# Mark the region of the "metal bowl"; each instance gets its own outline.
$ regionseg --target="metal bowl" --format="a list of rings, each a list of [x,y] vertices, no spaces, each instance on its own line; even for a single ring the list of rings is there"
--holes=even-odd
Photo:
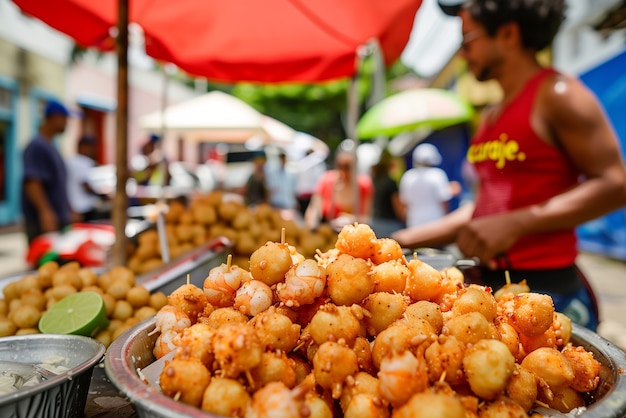
[[[29,387],[25,387],[12,393],[0,396],[0,417],[31,417],[35,418],[52,417],[76,417],[83,416],[92,374],[95,366],[101,360],[105,353],[105,347],[99,342],[88,337],[69,335],[33,334],[34,335],[14,336],[0,338],[0,360],[36,364],[40,364],[51,356],[60,356],[66,359],[69,370]]]
[[[155,358],[152,353],[158,333],[150,334],[155,327],[155,318],[149,318],[120,336],[109,346],[105,360],[105,371],[110,380],[119,390],[127,395],[141,418],[168,418],[174,416],[182,418],[204,418],[216,416],[176,401],[164,395],[156,388],[145,383],[139,375],[138,371],[154,362]],[[589,394],[592,402],[580,416],[586,418],[620,418],[626,415],[626,354],[614,344],[586,328],[573,324],[572,342],[592,352],[597,360],[602,364],[601,374],[602,382],[594,392]]]

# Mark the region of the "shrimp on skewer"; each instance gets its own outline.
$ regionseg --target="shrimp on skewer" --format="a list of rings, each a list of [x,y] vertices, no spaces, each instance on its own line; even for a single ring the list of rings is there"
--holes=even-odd
[[[305,304],[310,304],[323,294],[326,283],[326,276],[325,269],[319,265],[315,260],[307,259],[293,266],[286,272],[284,283],[277,283],[277,294],[279,299],[288,307],[298,307]]]
[[[241,283],[250,278],[250,273],[242,268],[235,265],[231,265],[232,259],[232,255],[228,254],[227,264],[222,264],[211,269],[203,284],[203,291],[207,298],[208,302],[217,307],[225,307],[232,306],[237,291],[241,285]]]

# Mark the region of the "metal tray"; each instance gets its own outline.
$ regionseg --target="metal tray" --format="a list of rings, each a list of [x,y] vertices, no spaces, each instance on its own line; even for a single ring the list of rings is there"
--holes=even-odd
[[[135,407],[139,418],[167,418],[175,416],[179,418],[218,418],[216,416],[176,401],[162,394],[155,387],[145,384],[139,376],[137,370],[145,367],[155,361],[152,352],[158,333],[150,335],[155,326],[155,318],[150,318],[139,324],[122,335],[108,348],[105,360],[105,372],[113,384],[122,392],[126,394]],[[595,333],[573,323],[572,342],[592,352],[602,365],[602,383],[591,395],[595,401],[578,417],[589,418],[621,418],[626,416],[626,354],[614,344]]]

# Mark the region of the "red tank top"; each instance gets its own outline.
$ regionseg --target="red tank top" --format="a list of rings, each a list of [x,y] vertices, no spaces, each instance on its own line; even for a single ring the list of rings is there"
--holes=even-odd
[[[530,79],[520,94],[503,109],[497,120],[491,123],[485,119],[481,125],[469,148],[467,156],[469,161],[474,164],[480,183],[479,193],[476,197],[474,217],[500,213],[540,203],[575,186],[578,182],[579,174],[569,159],[557,148],[544,142],[533,129],[530,122],[532,108],[538,90],[543,80],[548,76],[556,72],[552,69],[543,69]],[[502,268],[517,269],[543,269],[558,268],[573,264],[577,254],[576,238],[574,229],[569,229],[524,235],[501,257],[497,260]]]

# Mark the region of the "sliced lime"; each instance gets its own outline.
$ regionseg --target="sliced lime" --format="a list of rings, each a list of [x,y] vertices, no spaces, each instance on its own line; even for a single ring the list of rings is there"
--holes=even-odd
[[[72,294],[60,300],[44,313],[39,322],[39,329],[42,333],[55,334],[71,334],[92,337],[108,326],[109,322],[106,316],[104,300],[97,292],[85,291]]]

